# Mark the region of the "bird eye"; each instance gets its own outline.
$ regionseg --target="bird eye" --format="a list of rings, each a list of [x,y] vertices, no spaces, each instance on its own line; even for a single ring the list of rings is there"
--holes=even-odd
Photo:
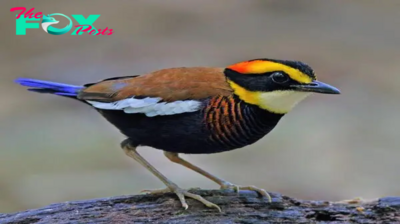
[[[279,83],[280,84],[284,83],[288,81],[288,76],[285,74],[281,72],[274,72],[272,75],[272,79],[275,83]]]

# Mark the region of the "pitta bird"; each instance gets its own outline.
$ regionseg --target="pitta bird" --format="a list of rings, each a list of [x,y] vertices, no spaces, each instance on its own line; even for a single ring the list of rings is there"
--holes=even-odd
[[[269,195],[265,190],[252,186],[238,186],[222,179],[181,158],[178,154],[208,154],[228,151],[244,147],[257,141],[270,132],[285,114],[289,112],[294,106],[312,93],[339,94],[339,89],[317,80],[312,68],[306,64],[298,61],[267,59],[255,59],[234,64],[225,68],[199,67],[185,67],[162,69],[148,74],[110,78],[99,82],[79,86],[25,78],[20,78],[15,81],[34,92],[54,94],[75,99],[90,105],[115,126],[128,138],[121,143],[124,153],[138,162],[162,181],[168,188],[160,190],[146,190],[150,194],[169,192],[174,192],[178,197],[183,207],[188,208],[185,197],[193,198],[207,206],[216,208],[221,211],[219,206],[199,196],[181,188],[171,181],[144,159],[137,151],[137,146],[149,146],[164,151],[165,156],[171,161],[182,165],[208,178],[218,184],[222,189],[253,190],[272,201]]]

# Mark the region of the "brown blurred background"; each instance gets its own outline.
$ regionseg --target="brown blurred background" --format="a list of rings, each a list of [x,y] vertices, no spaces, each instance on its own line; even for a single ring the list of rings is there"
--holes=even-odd
[[[167,1],[145,0],[27,1],[1,1],[0,85],[0,214],[38,207],[57,202],[139,193],[142,189],[163,188],[163,184],[137,163],[125,156],[119,145],[124,137],[92,109],[80,103],[57,96],[34,94],[13,83],[16,77],[29,77],[76,84],[81,84],[115,76],[138,74],[167,67],[182,66],[223,66],[244,60],[262,57],[302,60],[312,66],[320,79],[340,88],[343,94],[338,96],[314,95],[299,105],[292,113],[285,117],[274,131],[255,145],[231,152],[211,155],[186,155],[185,158],[234,183],[256,185],[268,190],[304,199],[337,200],[358,197],[371,198],[390,195],[400,195],[400,148],[400,102],[400,41],[399,16],[400,2],[396,0],[377,1],[285,0],[268,1],[234,0],[227,1],[205,0],[201,1],[171,0]],[[113,28],[115,33],[110,36],[69,35],[53,36],[40,29],[27,29],[27,36],[16,36],[14,13],[8,11],[15,6],[36,7],[35,12],[73,14],[102,14],[94,24],[96,28]],[[142,147],[139,151],[167,176],[183,187],[217,188],[211,181],[166,160],[161,151]]]

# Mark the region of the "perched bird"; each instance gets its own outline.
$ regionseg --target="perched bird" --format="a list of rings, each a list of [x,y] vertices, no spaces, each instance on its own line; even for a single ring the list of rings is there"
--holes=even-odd
[[[49,93],[76,99],[93,107],[128,138],[120,144],[126,154],[138,162],[160,179],[168,188],[161,190],[147,190],[148,193],[174,192],[178,197],[183,207],[188,208],[185,196],[199,201],[208,206],[220,210],[219,206],[206,200],[202,197],[180,188],[156,169],[137,152],[137,146],[148,146],[163,150],[166,157],[173,162],[180,164],[208,178],[218,184],[222,189],[253,190],[271,200],[268,194],[265,190],[252,186],[238,186],[219,178],[179,157],[179,153],[190,154],[208,154],[229,151],[249,145],[257,141],[267,134],[276,126],[280,119],[298,103],[312,93],[339,94],[339,89],[317,80],[312,68],[306,64],[298,61],[267,59],[255,59],[234,64],[225,68],[199,67],[186,67],[163,69],[148,74],[110,78],[99,82],[79,86],[25,78],[19,78],[15,82],[28,87],[30,91],[41,93]]]

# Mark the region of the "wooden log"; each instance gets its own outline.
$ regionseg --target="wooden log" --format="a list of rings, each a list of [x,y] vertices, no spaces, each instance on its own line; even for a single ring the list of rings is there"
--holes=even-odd
[[[400,197],[387,197],[369,201],[353,200],[338,202],[300,200],[274,193],[270,193],[273,200],[271,204],[264,198],[260,198],[255,192],[247,191],[242,191],[238,194],[229,190],[191,190],[191,192],[199,194],[208,200],[219,205],[223,213],[219,213],[216,209],[208,208],[198,202],[188,198],[189,210],[184,210],[174,194],[120,196],[107,198],[59,203],[40,208],[9,214],[0,214],[0,224],[19,223],[50,223],[54,224],[75,223],[82,223],[86,224],[93,223],[165,223],[180,224],[199,223],[203,224],[234,223],[360,223],[364,224],[373,223],[400,223]]]

